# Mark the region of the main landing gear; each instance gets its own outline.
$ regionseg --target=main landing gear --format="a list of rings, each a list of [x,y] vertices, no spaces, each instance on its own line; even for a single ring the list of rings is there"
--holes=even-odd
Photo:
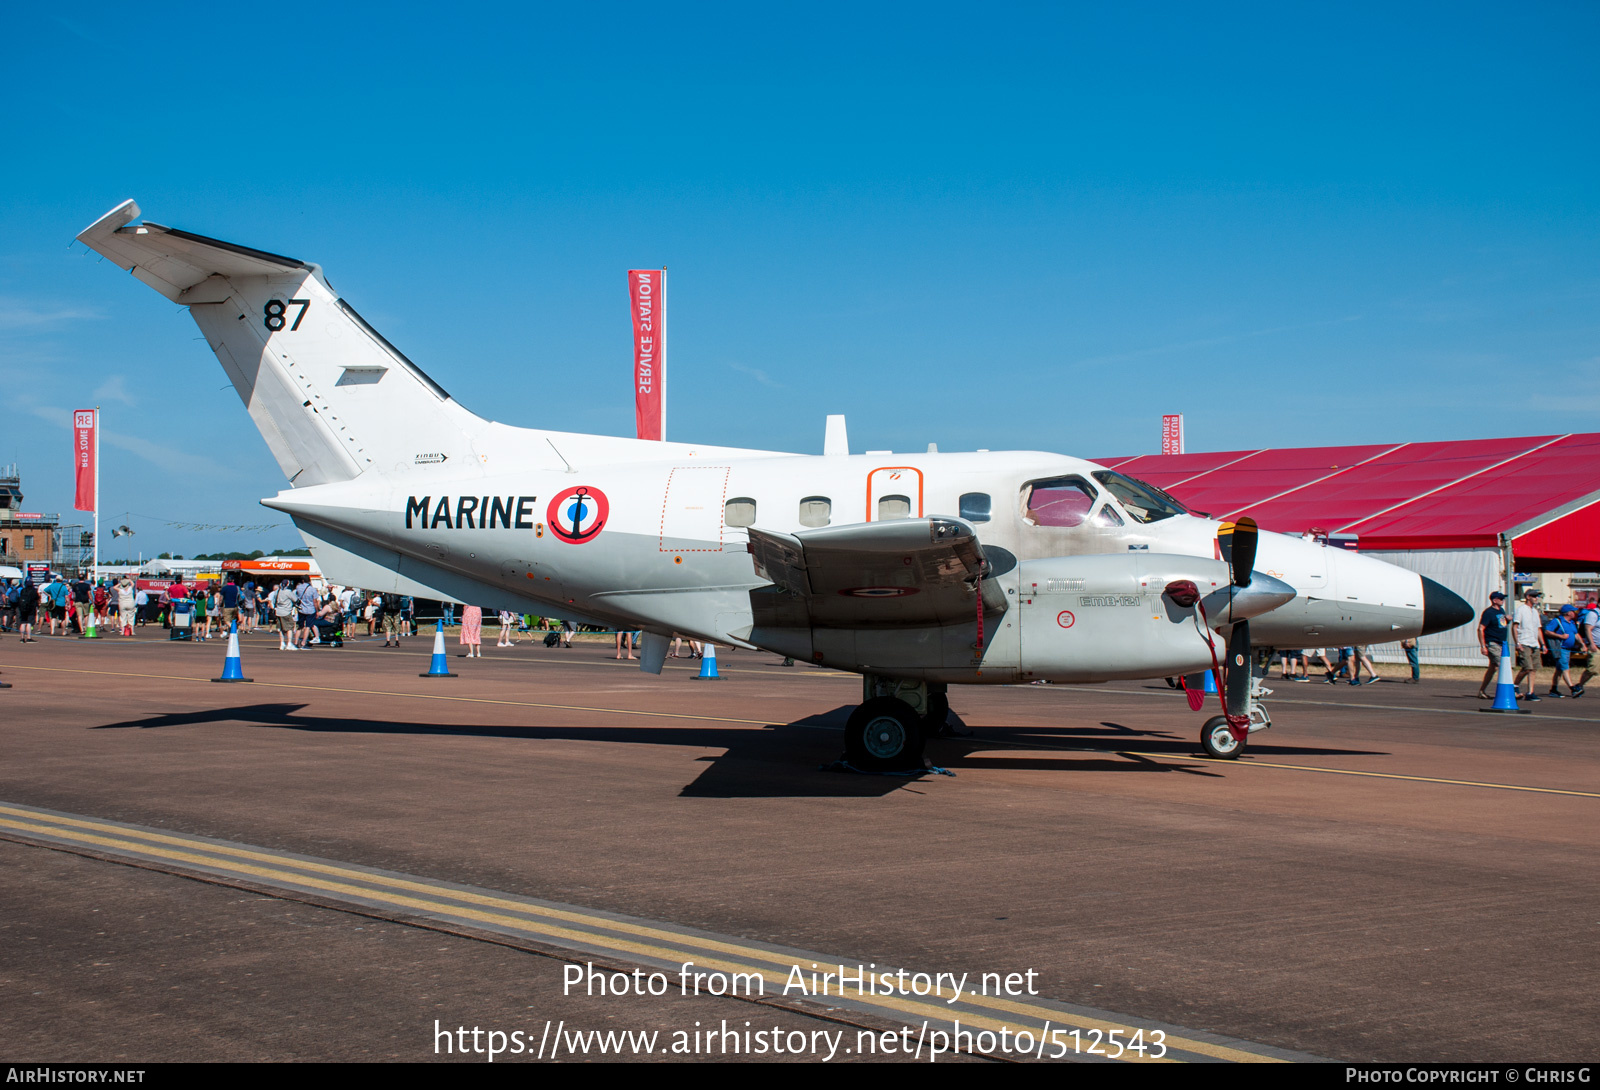
[[[845,749],[847,761],[859,768],[876,771],[902,771],[924,767],[923,754],[926,738],[951,733],[947,721],[949,709],[946,685],[864,675],[864,700],[850,715],[845,728]]]

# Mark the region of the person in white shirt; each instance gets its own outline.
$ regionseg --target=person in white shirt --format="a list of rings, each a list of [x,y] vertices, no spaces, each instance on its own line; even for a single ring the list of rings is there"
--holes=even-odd
[[[1536,702],[1541,699],[1533,691],[1534,677],[1541,663],[1541,655],[1544,649],[1543,619],[1538,608],[1538,601],[1542,596],[1541,592],[1529,588],[1525,590],[1523,602],[1517,605],[1513,619],[1517,648],[1519,671],[1514,681],[1514,687],[1521,688],[1525,678],[1528,682],[1527,691],[1523,699]]]
[[[132,580],[126,577],[117,585],[116,595],[121,631],[124,636],[132,636],[137,608],[136,601],[137,593]]]

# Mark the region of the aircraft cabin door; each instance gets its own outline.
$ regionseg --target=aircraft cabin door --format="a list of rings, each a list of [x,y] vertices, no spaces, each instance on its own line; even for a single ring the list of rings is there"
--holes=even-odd
[[[900,518],[921,518],[924,514],[924,485],[922,471],[912,467],[882,467],[870,471],[867,481],[865,522],[882,521]]]

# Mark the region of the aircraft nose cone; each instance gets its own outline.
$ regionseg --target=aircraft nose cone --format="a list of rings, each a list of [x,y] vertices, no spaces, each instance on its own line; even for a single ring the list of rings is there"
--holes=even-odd
[[[1472,606],[1458,595],[1435,581],[1424,576],[1421,580],[1423,589],[1423,620],[1421,634],[1426,635],[1447,631],[1466,624],[1474,619],[1475,612]]]

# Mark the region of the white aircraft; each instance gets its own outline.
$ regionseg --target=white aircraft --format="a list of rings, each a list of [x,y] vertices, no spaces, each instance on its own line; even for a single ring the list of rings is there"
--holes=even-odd
[[[467,602],[642,630],[642,668],[659,674],[672,634],[768,651],[864,676],[864,699],[846,726],[847,753],[855,763],[883,768],[918,764],[926,735],[945,729],[948,684],[1075,683],[1187,675],[1192,685],[1227,661],[1224,713],[1207,721],[1200,740],[1214,756],[1238,756],[1250,731],[1269,722],[1250,696],[1249,647],[1365,644],[1446,631],[1473,619],[1471,606],[1438,583],[1366,556],[1195,515],[1160,490],[1084,460],[1036,451],[849,455],[842,417],[830,418],[820,457],[513,427],[474,416],[357,314],[313,264],[145,222],[130,199],[81,232],[78,239],[191,313],[293,487],[261,502],[292,517],[329,579],[382,591]]]

